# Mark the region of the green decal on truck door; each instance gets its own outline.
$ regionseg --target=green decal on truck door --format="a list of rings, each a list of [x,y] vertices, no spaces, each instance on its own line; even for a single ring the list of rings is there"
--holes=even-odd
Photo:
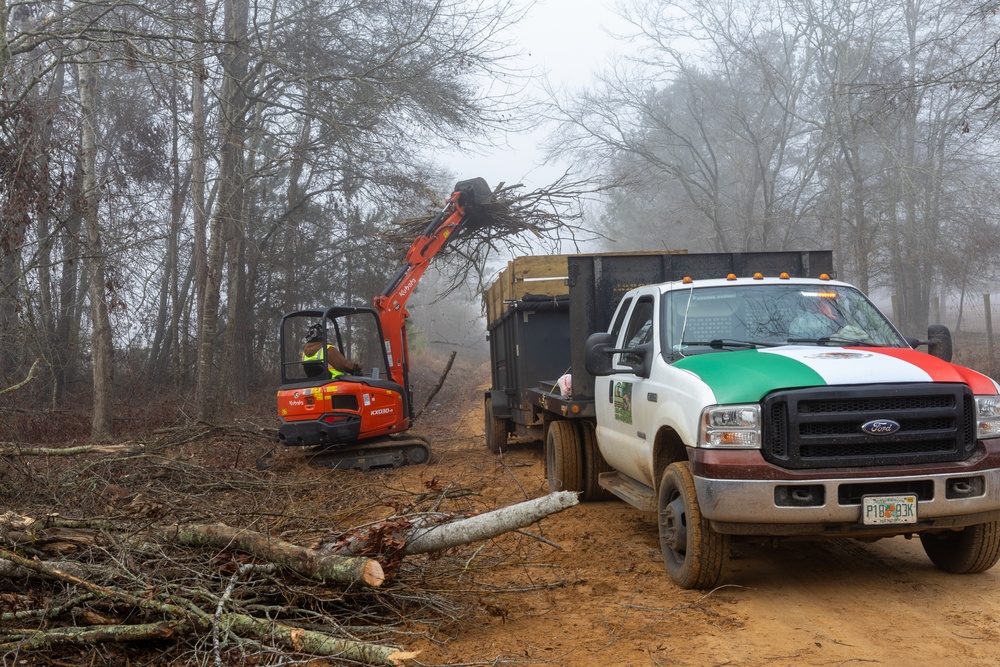
[[[615,382],[614,387],[614,407],[615,419],[626,424],[632,424],[632,382]]]

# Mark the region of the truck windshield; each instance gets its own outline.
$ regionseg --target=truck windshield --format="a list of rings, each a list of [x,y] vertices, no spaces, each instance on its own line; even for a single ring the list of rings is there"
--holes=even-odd
[[[666,293],[662,310],[664,350],[679,356],[716,351],[794,344],[820,345],[909,347],[885,316],[859,290],[838,285],[754,284],[747,285],[695,288]]]

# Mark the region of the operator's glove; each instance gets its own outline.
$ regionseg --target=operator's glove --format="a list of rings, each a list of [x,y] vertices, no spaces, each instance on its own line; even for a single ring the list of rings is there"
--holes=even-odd
[[[363,374],[363,366],[359,363],[355,363],[352,369],[352,375],[359,376]]]

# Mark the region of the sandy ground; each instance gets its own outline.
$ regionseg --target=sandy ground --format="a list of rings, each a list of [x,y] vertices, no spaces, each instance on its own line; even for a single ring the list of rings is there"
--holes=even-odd
[[[670,581],[661,562],[654,514],[637,511],[620,501],[582,504],[548,518],[527,530],[545,541],[521,535],[505,535],[493,544],[511,555],[489,570],[490,587],[470,591],[481,613],[436,636],[434,641],[418,640],[419,664],[501,664],[606,666],[617,665],[742,665],[746,666],[855,665],[999,665],[1000,568],[979,575],[953,576],[935,570],[916,541],[895,538],[867,544],[849,540],[735,546],[726,582],[713,591],[683,591]],[[484,365],[459,365],[458,373],[469,380],[443,392],[423,420],[423,432],[435,443],[432,463],[384,473],[391,484],[418,487],[434,483],[472,490],[477,508],[486,509],[546,494],[541,444],[518,444],[497,457],[485,450],[482,390],[488,382]],[[468,562],[475,567],[475,551]]]

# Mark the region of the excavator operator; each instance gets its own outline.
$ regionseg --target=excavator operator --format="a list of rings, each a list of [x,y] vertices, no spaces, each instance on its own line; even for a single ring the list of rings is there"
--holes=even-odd
[[[324,330],[323,325],[317,323],[310,326],[306,335],[302,353],[303,366],[307,377],[317,377],[323,373],[322,363],[324,359],[323,346],[323,338]],[[327,369],[333,379],[346,374],[360,375],[362,371],[362,365],[346,358],[335,345],[327,345],[326,354]]]

